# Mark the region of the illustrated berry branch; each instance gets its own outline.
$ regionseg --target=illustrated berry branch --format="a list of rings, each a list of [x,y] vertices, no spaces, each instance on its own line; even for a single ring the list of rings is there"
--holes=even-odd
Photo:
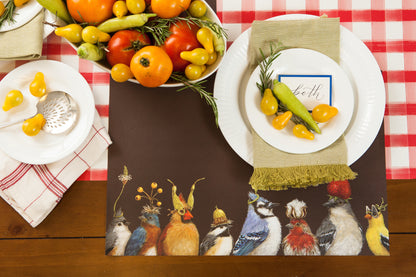
[[[162,188],[158,188],[158,184],[156,182],[152,182],[150,186],[151,186],[151,191],[152,192],[148,193],[142,188],[144,187],[138,187],[137,190],[138,194],[135,196],[135,200],[138,201],[139,201],[143,198],[148,199],[149,202],[151,206],[154,206],[154,204],[159,207],[162,205],[162,202],[157,199],[156,196],[159,194],[163,193],[163,189]]]

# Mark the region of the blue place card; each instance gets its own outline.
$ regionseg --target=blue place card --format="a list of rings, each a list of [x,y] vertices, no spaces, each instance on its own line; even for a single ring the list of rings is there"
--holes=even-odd
[[[291,89],[294,94],[305,106],[308,110],[312,110],[316,105],[321,104],[327,104],[332,105],[332,75],[300,75],[286,74],[278,75],[278,81],[284,83]]]

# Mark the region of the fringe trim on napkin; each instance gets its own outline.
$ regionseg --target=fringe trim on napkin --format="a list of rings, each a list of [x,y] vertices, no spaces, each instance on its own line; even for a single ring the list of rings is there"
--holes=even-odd
[[[273,190],[277,191],[282,190],[286,190],[289,188],[306,188],[312,186],[317,186],[320,184],[328,183],[335,180],[352,180],[356,178],[357,173],[353,172],[350,167],[345,164],[337,164],[335,165],[313,165],[297,167],[275,168],[254,168],[254,171],[250,179],[249,183],[255,191],[260,190]]]

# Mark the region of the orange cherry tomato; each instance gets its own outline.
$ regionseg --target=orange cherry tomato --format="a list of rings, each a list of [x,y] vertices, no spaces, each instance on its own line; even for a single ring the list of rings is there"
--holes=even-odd
[[[102,22],[112,17],[113,13],[112,11],[113,5],[116,0],[66,0],[67,7],[70,14],[77,22],[85,22],[91,25],[97,25]]]
[[[275,129],[280,130],[284,129],[286,127],[293,115],[291,111],[286,111],[286,112],[275,117],[272,122],[272,125]]]
[[[318,104],[312,111],[312,116],[314,120],[321,123],[329,121],[331,118],[338,114],[338,109],[335,107],[331,106],[327,104]]]
[[[178,16],[180,14],[186,10],[187,10],[190,4],[191,0],[151,0],[151,5],[152,11],[162,18],[170,18]]]
[[[157,87],[165,83],[169,78],[172,73],[173,69],[173,65],[171,59],[167,54],[161,47],[155,46],[145,46],[137,52],[133,57],[130,64],[130,68],[133,74],[139,83],[146,87]]]
[[[300,138],[304,138],[309,140],[313,140],[314,138],[314,134],[308,130],[305,126],[301,124],[297,124],[293,129],[293,133],[296,137]]]

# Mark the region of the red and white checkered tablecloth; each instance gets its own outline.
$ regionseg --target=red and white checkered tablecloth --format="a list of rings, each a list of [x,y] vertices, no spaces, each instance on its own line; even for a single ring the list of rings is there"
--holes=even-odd
[[[363,41],[373,54],[381,69],[385,83],[386,93],[386,107],[384,120],[386,155],[386,179],[416,179],[416,0],[293,0],[217,0],[217,13],[224,27],[229,35],[229,43],[236,39],[241,33],[250,27],[253,20],[262,20],[279,15],[296,13],[318,15],[326,14],[330,17],[339,17],[342,25],[351,31]]]
[[[60,61],[71,66],[78,71],[86,80],[89,84],[93,92],[96,108],[103,124],[106,129],[108,129],[109,93],[109,86],[110,78],[109,74],[99,68],[89,61],[78,58],[76,51],[63,39],[53,33],[44,40],[41,59],[44,59]],[[88,169],[77,179],[79,180],[107,180],[107,150],[105,153]],[[31,61],[0,61],[0,81],[8,73],[18,66]]]

